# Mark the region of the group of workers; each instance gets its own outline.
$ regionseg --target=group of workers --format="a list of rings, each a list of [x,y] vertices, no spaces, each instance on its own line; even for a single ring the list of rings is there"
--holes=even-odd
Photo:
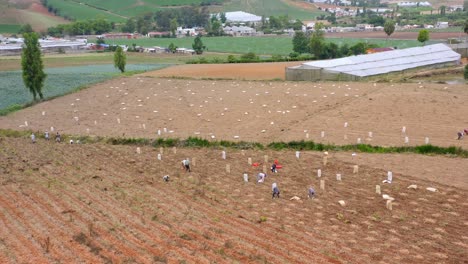
[[[61,142],[61,136],[58,131],[55,136],[55,141],[59,143]],[[45,140],[49,141],[50,139],[50,135],[48,131],[45,131],[44,136]],[[32,143],[36,143],[36,136],[33,132],[30,137],[31,137]]]

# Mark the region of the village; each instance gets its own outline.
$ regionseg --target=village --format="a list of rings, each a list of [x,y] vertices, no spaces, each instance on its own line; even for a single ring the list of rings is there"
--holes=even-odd
[[[113,40],[122,39],[165,38],[171,37],[180,38],[209,35],[205,27],[196,27],[186,28],[179,26],[172,35],[170,31],[151,31],[144,34],[138,33],[112,32],[96,35],[70,35],[59,37],[43,36],[40,40],[42,51],[46,53],[77,53],[103,51],[109,48]],[[262,23],[268,23],[269,18],[241,11],[223,13],[227,21],[223,24],[219,35],[237,37],[262,37],[285,36],[293,37],[298,30],[291,28],[285,28],[273,33],[266,33],[261,30]],[[329,20],[322,19],[320,20],[307,20],[301,21],[300,31],[307,33],[313,32],[316,24],[320,23],[324,26],[321,30],[327,33],[370,32],[378,31],[383,33],[384,26],[367,23],[360,23],[348,26],[334,26]],[[320,9],[337,18],[358,16],[364,11],[356,6],[350,6],[352,1],[336,1],[322,0],[309,0]],[[383,3],[396,4],[397,8],[368,8],[365,12],[386,18],[403,16],[401,12],[396,11],[399,7],[404,8],[431,7],[429,2],[387,1]],[[19,55],[22,49],[23,39],[15,35],[5,36],[0,35],[0,56],[9,55]],[[423,24],[395,24],[395,32],[408,31],[416,29],[447,29],[452,26],[448,21],[434,21],[433,23]],[[151,46],[134,46],[134,50],[139,52],[156,53],[194,54],[194,50],[190,48],[178,47],[172,51],[169,47]],[[464,8],[459,5],[444,7],[444,12],[456,12]],[[221,14],[216,13],[209,16],[219,19]],[[130,47],[126,45],[121,46],[126,50]],[[103,40],[99,44],[97,40]]]

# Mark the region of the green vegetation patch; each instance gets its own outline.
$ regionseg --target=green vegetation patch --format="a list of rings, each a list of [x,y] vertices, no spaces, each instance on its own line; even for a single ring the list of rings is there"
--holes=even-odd
[[[339,145],[316,143],[312,141],[273,142],[265,146],[261,143],[240,141],[241,142],[225,141],[211,141],[196,137],[190,137],[186,139],[172,138],[159,138],[155,139],[141,138],[134,138],[112,137],[108,138],[100,137],[81,136],[61,135],[66,139],[71,138],[78,139],[83,143],[96,143],[100,142],[115,145],[131,145],[161,147],[178,147],[201,148],[220,148],[243,149],[251,149],[262,150],[269,149],[277,151],[284,150],[325,151],[323,150],[342,151],[352,151],[364,153],[410,153],[428,155],[448,155],[456,157],[468,158],[468,150],[465,150],[460,147],[451,146],[447,147],[441,147],[428,144],[424,145],[416,146],[388,147],[368,145],[370,144]],[[8,129],[0,129],[0,137],[28,137],[33,131],[19,131]],[[40,133],[38,137],[42,137]]]
[[[21,26],[22,25],[16,24],[0,24],[0,33],[16,33],[20,30]]]
[[[85,4],[78,1],[68,0],[47,0],[47,7],[52,8],[56,10],[56,14],[61,16],[67,19],[74,20],[84,20],[89,19],[104,18],[114,22],[125,22],[126,18],[107,12],[104,10],[98,9]],[[117,2],[116,0],[112,2]]]
[[[266,55],[268,54],[289,55],[293,50],[292,37],[280,36],[274,37],[202,37],[203,44],[207,47],[206,51],[210,52],[241,53],[245,53],[252,52],[256,54]],[[112,40],[113,43],[120,45],[124,44],[130,46],[134,43],[139,46],[150,47],[157,46],[168,47],[170,43],[174,43],[178,48],[191,48],[195,38],[158,38],[126,39],[120,39]],[[347,38],[326,38],[326,42],[333,42],[341,46],[346,43],[351,46],[359,42],[366,42],[370,44],[375,44],[381,47],[398,47],[399,49],[413,47],[422,45],[416,40],[393,40],[377,39]]]
[[[251,13],[261,16],[263,15],[268,17],[271,16],[281,16],[286,15],[293,19],[308,20],[313,20],[317,15],[328,14],[319,10],[308,10],[300,8],[295,6],[289,5],[284,1],[278,0],[251,0],[247,1],[243,0],[230,0],[224,7],[224,11],[240,11],[240,10]]]
[[[45,69],[47,76],[43,90],[44,97],[48,99],[63,95],[75,91],[92,84],[104,81],[119,75],[119,71],[115,69],[113,65],[109,64],[96,65],[54,68]],[[22,78],[22,71],[6,71],[0,73],[0,114],[7,114],[32,101],[32,96],[29,91],[25,87]],[[131,64],[126,66],[129,72],[135,71],[139,72],[167,67],[163,64]]]

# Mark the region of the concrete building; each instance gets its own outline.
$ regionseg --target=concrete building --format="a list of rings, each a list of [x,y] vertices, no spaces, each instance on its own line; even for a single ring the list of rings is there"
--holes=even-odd
[[[228,35],[237,36],[255,36],[257,33],[255,29],[250,27],[244,26],[227,26],[223,28],[224,33]]]

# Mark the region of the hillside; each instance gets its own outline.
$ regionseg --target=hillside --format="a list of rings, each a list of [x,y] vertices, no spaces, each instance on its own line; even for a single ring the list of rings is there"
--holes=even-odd
[[[42,5],[40,0],[21,0],[17,1],[7,0],[0,0],[0,33],[17,33],[22,24],[30,23],[35,31],[43,31],[50,27],[70,22],[68,20],[84,20],[89,19],[104,18],[112,22],[123,23],[130,17],[134,17],[140,14],[157,11],[168,8],[177,8],[204,3],[210,2],[210,0],[166,0],[161,1],[149,0],[131,0],[127,1],[111,0],[83,0],[79,1],[75,0],[48,0],[42,1],[46,6]],[[291,18],[295,18],[305,20],[309,20],[321,13],[314,5],[298,0],[233,0],[229,1],[219,0],[211,0],[217,4],[207,5],[210,12],[244,11],[260,15],[273,16],[287,15]]]
[[[30,23],[35,31],[43,31],[49,27],[61,24],[68,23],[68,21],[62,18],[49,13],[45,7],[41,5],[40,0],[22,0],[18,1],[4,0],[0,0],[0,33],[16,33],[23,24]]]

